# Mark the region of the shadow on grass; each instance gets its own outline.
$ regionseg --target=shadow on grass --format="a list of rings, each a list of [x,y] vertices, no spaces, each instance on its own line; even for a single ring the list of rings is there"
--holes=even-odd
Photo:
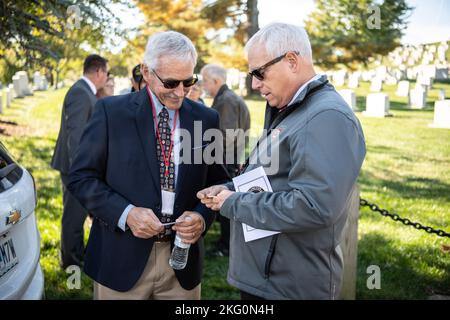
[[[429,247],[405,244],[404,242],[400,245],[386,238],[382,235],[376,233],[372,233],[363,236],[358,243],[358,266],[357,289],[357,299],[422,299],[435,294],[450,295],[450,261],[447,255],[439,251],[438,247]],[[375,265],[380,267],[381,275],[381,289],[367,289],[368,278],[373,274],[367,274],[367,268],[371,265]]]

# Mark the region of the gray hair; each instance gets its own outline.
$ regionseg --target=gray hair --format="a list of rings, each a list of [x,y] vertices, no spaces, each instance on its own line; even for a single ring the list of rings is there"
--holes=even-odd
[[[311,45],[307,34],[304,28],[286,23],[271,23],[261,29],[251,37],[245,46],[245,50],[248,54],[249,50],[255,46],[262,45],[266,50],[266,52],[274,58],[282,55],[289,51],[297,51],[300,55],[311,63],[312,63],[312,54]]]
[[[201,73],[205,73],[210,77],[214,79],[223,80],[221,81],[226,82],[227,77],[227,73],[226,69],[219,65],[215,64],[207,64],[201,69]]]
[[[191,40],[181,33],[173,31],[167,31],[165,32],[159,32],[154,34],[149,38],[144,55],[143,61],[149,68],[156,69],[160,58],[168,56],[182,60],[191,60],[195,67],[197,60],[197,52]]]

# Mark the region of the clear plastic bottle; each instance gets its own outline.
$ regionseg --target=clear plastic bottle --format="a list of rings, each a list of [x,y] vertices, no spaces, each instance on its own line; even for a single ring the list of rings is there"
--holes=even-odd
[[[181,238],[177,235],[176,235],[173,249],[169,260],[169,264],[172,268],[177,270],[184,269],[187,263],[190,244],[184,243]]]

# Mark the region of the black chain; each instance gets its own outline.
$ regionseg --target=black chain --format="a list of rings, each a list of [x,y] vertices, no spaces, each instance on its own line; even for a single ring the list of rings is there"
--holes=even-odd
[[[400,217],[398,214],[392,213],[385,209],[381,209],[375,204],[369,203],[367,200],[360,198],[360,207],[368,207],[375,212],[379,212],[382,216],[389,217],[395,221],[401,221],[404,225],[411,226],[418,230],[423,230],[431,234],[435,234],[441,237],[446,237],[450,238],[450,234],[444,231],[439,229],[438,230],[431,228],[433,227],[425,226],[417,222],[413,222],[409,219]]]

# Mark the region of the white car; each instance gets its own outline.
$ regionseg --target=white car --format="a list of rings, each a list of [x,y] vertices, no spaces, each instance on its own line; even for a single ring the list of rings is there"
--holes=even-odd
[[[0,141],[0,300],[11,299],[25,299],[30,300],[41,299],[43,295],[44,283],[43,275],[39,260],[40,254],[40,238],[35,217],[36,197],[35,185],[33,178],[29,172],[14,161],[8,153],[4,146]]]

